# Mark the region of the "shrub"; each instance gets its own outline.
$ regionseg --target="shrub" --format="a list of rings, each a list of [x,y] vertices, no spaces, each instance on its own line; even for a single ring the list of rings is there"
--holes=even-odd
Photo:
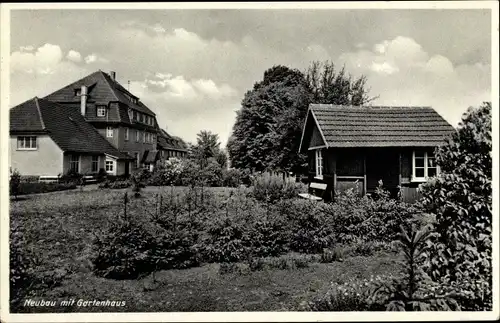
[[[438,310],[460,310],[460,306],[454,298],[454,293],[446,293],[453,287],[433,283],[423,270],[423,266],[431,237],[434,235],[428,226],[418,230],[413,225],[410,231],[401,226],[401,234],[397,241],[404,256],[403,266],[405,271],[403,275],[399,277],[390,277],[389,279],[380,281],[372,286],[368,299],[368,303],[375,306],[384,306],[386,310],[395,311],[412,311],[419,310],[423,311]]]
[[[155,167],[148,181],[148,185],[162,186],[171,185],[181,185],[181,177],[185,166],[183,160],[173,157],[166,160],[161,160],[157,162]]]
[[[21,230],[16,227],[11,227],[11,231],[9,248],[10,262],[10,299],[12,304],[17,304],[25,295],[29,290],[34,274],[34,269],[31,262],[32,256],[26,248],[26,242]]]
[[[21,181],[21,177],[20,173],[16,170],[15,170],[11,172],[11,174],[9,183],[10,185],[10,195],[14,195],[14,196],[17,201],[17,196],[19,195],[20,191]]]
[[[240,170],[236,169],[224,169],[222,173],[223,185],[223,186],[228,187],[239,187],[242,182],[241,178],[242,174]]]
[[[59,178],[59,182],[62,183],[72,183],[79,184],[82,178],[84,176],[73,169],[69,169],[67,173],[63,175]]]
[[[467,310],[491,310],[492,304],[492,148],[491,103],[485,103],[477,109],[470,108],[464,115],[458,129],[445,144],[436,150],[436,162],[441,168],[440,174],[422,186],[423,204],[427,211],[433,214],[435,218],[433,225],[437,234],[432,246],[426,266],[427,271],[434,281],[443,283],[448,280],[460,287],[460,292],[472,293],[473,296],[461,303],[462,307]]]
[[[343,259],[343,253],[341,248],[336,247],[336,248],[331,249],[327,248],[323,249],[323,251],[321,254],[320,262],[325,263],[331,263],[337,261],[342,261]]]
[[[119,279],[136,279],[140,274],[154,272],[154,266],[148,258],[149,245],[152,237],[143,225],[139,223],[133,223],[128,222],[110,226],[107,232],[100,235],[95,236],[93,243],[93,255],[91,259],[94,267],[93,270],[96,275],[106,278]]]
[[[204,258],[208,262],[226,263],[231,262],[238,262],[247,258],[250,253],[249,239],[242,222],[236,221],[232,221],[228,218],[223,219],[214,219],[213,223],[210,224],[206,230],[207,235],[202,241]]]
[[[297,199],[298,200],[282,201],[278,206],[281,214],[285,215],[288,222],[288,232],[290,236],[290,249],[297,252],[308,253],[321,253],[323,249],[332,246],[336,240],[331,220],[323,211],[324,205],[307,200]]]
[[[106,180],[108,175],[104,168],[100,168],[96,176],[97,182],[101,183],[102,182]]]
[[[77,188],[75,183],[46,183],[40,182],[42,183],[20,183],[18,195],[32,194],[41,193],[46,193],[50,192],[68,190]]]
[[[282,176],[274,175],[267,173],[266,173],[255,176],[252,181],[253,189],[253,195],[257,200],[269,202],[274,202],[278,200],[291,198],[296,197],[299,192],[299,189],[295,182],[284,180]]]

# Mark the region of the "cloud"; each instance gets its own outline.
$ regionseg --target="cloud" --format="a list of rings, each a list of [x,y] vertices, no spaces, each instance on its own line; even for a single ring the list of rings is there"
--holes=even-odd
[[[89,55],[84,58],[86,64],[101,63],[108,63],[109,61],[109,60],[99,56],[96,54],[93,53]]]
[[[378,99],[373,102],[374,105],[419,105],[432,106],[449,122],[453,125],[457,125],[463,112],[470,106],[478,106],[484,101],[491,101],[490,65],[482,64],[466,64],[454,65],[447,57],[440,55],[431,55],[419,44],[414,40],[407,37],[399,36],[391,40],[385,40],[373,45],[372,50],[361,50],[341,54],[337,62],[345,65],[347,70],[354,75],[366,75],[372,95],[379,95]]]
[[[227,84],[218,84],[210,79],[187,79],[181,75],[174,76],[170,73],[157,72],[143,81],[132,81],[129,89],[157,113],[158,123],[162,128],[166,128],[175,135],[181,136],[186,140],[194,142],[199,131],[204,130],[209,130],[219,134],[222,143],[225,144],[234,123],[235,111],[238,107],[240,99],[235,90]]]
[[[49,74],[53,74],[55,66],[60,63],[62,57],[62,53],[61,49],[58,45],[54,45],[47,43],[37,49],[36,53],[31,53],[20,51],[13,52],[11,55],[11,72],[15,72],[18,71],[28,73]]]
[[[34,50],[34,46],[29,45],[27,46],[22,46],[20,47],[20,51],[26,52],[30,52]]]
[[[80,62],[82,60],[82,56],[81,55],[78,51],[70,50],[67,55],[66,58],[71,61],[76,62]]]

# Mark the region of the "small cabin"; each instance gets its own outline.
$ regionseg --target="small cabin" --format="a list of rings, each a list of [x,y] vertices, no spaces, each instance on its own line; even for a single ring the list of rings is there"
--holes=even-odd
[[[303,129],[299,151],[308,154],[308,173],[310,182],[318,182],[327,184],[324,201],[333,200],[335,193],[352,187],[360,194],[372,194],[378,186],[379,181],[383,181],[383,187],[388,190],[395,196],[400,189],[404,201],[413,202],[419,198],[417,186],[440,172],[434,156],[435,148],[445,143],[445,139],[455,132],[454,128],[433,109],[429,107],[391,107],[345,106],[322,104],[312,104],[309,108]]]

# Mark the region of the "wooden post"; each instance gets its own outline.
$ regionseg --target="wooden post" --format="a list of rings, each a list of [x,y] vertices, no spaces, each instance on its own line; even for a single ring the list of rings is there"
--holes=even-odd
[[[363,155],[363,166],[364,170],[363,189],[363,195],[366,195],[367,193],[367,182],[366,165],[366,156],[367,152],[365,151]]]

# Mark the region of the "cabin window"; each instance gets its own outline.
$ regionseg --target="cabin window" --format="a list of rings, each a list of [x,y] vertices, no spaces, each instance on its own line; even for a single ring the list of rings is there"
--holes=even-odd
[[[111,127],[107,127],[106,134],[107,137],[112,138],[113,136],[113,128]]]
[[[322,151],[323,150],[319,149],[315,151],[316,169],[316,177],[319,178],[323,178],[323,160]]]
[[[106,160],[105,164],[105,168],[106,172],[113,172],[114,170],[114,161],[110,160]]]
[[[35,136],[21,136],[17,137],[17,149],[20,150],[36,150],[37,148],[37,137]]]
[[[79,155],[70,155],[69,168],[70,170],[75,172],[77,173],[79,172],[79,168],[80,160]]]
[[[439,168],[436,163],[435,156],[431,153],[424,151],[414,151],[413,154],[412,181],[426,181],[427,179],[437,175],[439,172]]]
[[[92,156],[91,171],[94,172],[98,172],[99,164],[99,156]]]
[[[102,117],[106,116],[106,106],[102,105],[98,105],[100,106],[97,106],[97,115],[98,117]]]
[[[128,141],[129,139],[129,128],[125,128],[125,141]]]

